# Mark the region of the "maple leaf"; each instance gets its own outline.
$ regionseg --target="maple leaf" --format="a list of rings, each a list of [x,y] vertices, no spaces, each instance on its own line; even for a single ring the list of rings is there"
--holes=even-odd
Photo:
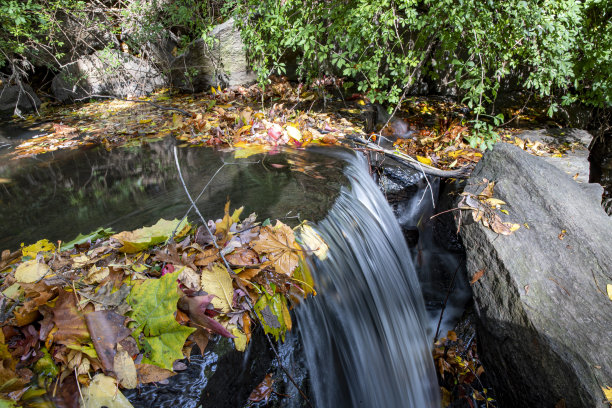
[[[179,298],[177,277],[180,271],[163,275],[160,279],[150,279],[134,287],[127,300],[132,308],[131,317],[139,324],[132,336],[137,339],[140,333],[144,334],[143,342],[150,357],[143,359],[143,362],[153,364],[163,368],[171,370],[175,360],[183,358],[182,349],[187,338],[195,329],[180,325],[175,319],[174,315],[176,311]]]
[[[291,276],[293,271],[298,264],[299,260],[299,249],[296,248],[294,232],[291,228],[277,220],[275,227],[266,226],[261,228],[259,238],[251,243],[253,249],[260,254],[266,254],[278,272]]]

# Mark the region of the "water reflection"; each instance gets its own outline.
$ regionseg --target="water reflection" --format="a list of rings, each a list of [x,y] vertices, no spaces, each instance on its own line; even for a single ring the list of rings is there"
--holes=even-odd
[[[0,249],[17,249],[21,242],[30,243],[41,238],[53,240],[70,240],[80,233],[87,233],[101,226],[110,227],[117,231],[137,228],[154,223],[160,218],[182,217],[190,206],[178,178],[172,151],[174,140],[168,139],[140,147],[117,149],[109,152],[100,148],[55,152],[27,159],[9,161],[5,155],[0,165],[0,178],[5,180],[0,185]],[[233,153],[204,148],[179,148],[179,158],[186,182],[192,195],[196,197],[223,163],[227,163],[200,198],[198,204],[203,215],[209,218],[219,218],[228,199],[236,206],[245,205],[245,215],[255,211],[260,219],[289,217],[283,221],[294,225],[301,219],[320,220],[333,202],[343,181],[342,163],[314,151],[299,152],[286,150],[273,154],[253,156],[245,160],[233,160]],[[307,163],[306,169],[299,163]]]

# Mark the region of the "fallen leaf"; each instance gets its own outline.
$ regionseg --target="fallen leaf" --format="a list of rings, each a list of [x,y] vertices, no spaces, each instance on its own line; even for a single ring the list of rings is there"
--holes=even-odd
[[[22,283],[32,283],[36,282],[44,277],[50,270],[49,266],[43,263],[39,263],[36,259],[34,259],[24,262],[18,266],[15,272],[15,281]]]
[[[316,256],[321,260],[325,260],[329,249],[327,245],[317,232],[308,224],[303,224],[299,231],[299,236],[306,250],[312,253]]]
[[[262,382],[253,390],[248,399],[253,402],[268,401],[273,389],[272,388],[274,381],[271,374],[267,374]]]
[[[300,130],[293,126],[286,126],[286,129],[288,136],[298,141],[301,141],[302,139],[302,135],[300,131]]]
[[[84,343],[90,340],[90,334],[87,327],[83,311],[79,310],[76,304],[75,293],[62,290],[59,293],[55,306],[51,309],[53,313],[53,321],[58,329],[54,336],[54,342],[67,345]]]
[[[49,242],[47,239],[42,239],[34,244],[24,247],[22,246],[22,252],[23,256],[29,256],[33,258],[40,252],[53,252],[56,248],[54,244]]]
[[[612,284],[607,284],[607,294],[610,300],[612,300]]]
[[[608,403],[612,404],[612,387],[601,387],[602,390]]]
[[[182,350],[187,338],[195,329],[180,325],[176,321],[174,315],[177,309],[177,302],[180,297],[178,290],[178,272],[166,274],[159,279],[146,280],[133,288],[127,300],[133,309],[131,316],[138,324],[133,334],[136,339],[141,332],[144,336],[143,341],[150,352],[150,356],[143,359],[143,363],[151,363],[170,370],[174,361],[183,358]]]
[[[278,272],[291,276],[293,271],[299,262],[298,250],[295,246],[295,237],[292,229],[278,220],[276,224],[273,228],[269,226],[262,227],[260,233],[259,238],[251,243],[253,249],[260,254],[266,254]]]
[[[136,368],[139,382],[143,384],[148,383],[155,382],[159,382],[164,380],[177,374],[172,371],[161,368],[155,365],[147,364],[135,364]]]
[[[138,384],[137,375],[137,371],[134,362],[126,350],[124,350],[119,344],[118,346],[117,352],[114,357],[114,366],[113,370],[117,377],[117,380],[121,386],[127,389],[132,389],[136,388]]]
[[[558,239],[561,240],[563,240],[566,234],[566,230],[562,230],[560,234],[558,235]]]
[[[209,268],[202,270],[201,283],[202,289],[208,293],[213,295],[216,297],[211,301],[214,307],[224,313],[229,312],[231,309],[233,297],[233,292],[232,279],[225,267],[219,264],[212,264]]]
[[[170,221],[162,219],[152,226],[142,228],[129,232],[122,232],[111,237],[116,239],[124,245],[120,249],[121,252],[130,253],[136,253],[151,246],[164,242],[169,239],[174,231],[177,233],[183,230],[187,224],[187,220],[180,221],[176,219]]]
[[[187,312],[192,322],[200,328],[204,328],[228,338],[234,337],[223,325],[208,315],[207,312],[214,308],[211,303],[215,295],[209,294],[204,296],[183,296],[179,301],[179,307]]]
[[[131,334],[131,330],[125,326],[127,318],[111,311],[105,310],[90,313],[85,316],[86,323],[99,359],[104,369],[108,371],[114,371],[113,366],[116,354],[115,345]]]
[[[91,408],[100,408],[104,407],[109,408],[133,408],[132,404],[127,399],[117,388],[116,380],[103,374],[97,374],[92,380],[90,384],[82,389],[84,407]]]
[[[483,269],[481,269],[475,273],[470,282],[470,284],[474,284],[475,283],[484,275],[485,271],[484,267]]]
[[[417,155],[417,157],[416,155],[418,161],[426,165],[432,165],[432,161],[431,158],[427,157],[425,157]]]

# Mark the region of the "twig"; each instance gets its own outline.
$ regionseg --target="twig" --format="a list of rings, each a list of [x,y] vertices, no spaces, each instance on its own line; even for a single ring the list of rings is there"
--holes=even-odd
[[[453,288],[456,277],[459,270],[461,266],[461,262],[459,262],[457,268],[456,268],[450,285],[447,291],[446,297],[443,304],[440,314],[439,320],[437,326],[435,335],[434,340],[434,344],[438,339],[439,331],[444,312],[451,292]]]
[[[448,171],[439,169],[422,163],[410,156],[401,152],[385,149],[373,143],[369,142],[358,136],[352,135],[346,135],[347,139],[365,146],[372,151],[382,153],[400,163],[411,167],[417,170],[422,170],[423,172],[434,176],[446,178],[468,178],[471,171],[468,167],[463,167],[459,169]]]
[[[257,321],[263,328],[264,326],[256,312],[254,312],[254,307],[249,297],[248,293],[231,268],[228,261],[223,254],[217,242],[216,236],[211,232],[207,222],[199,210],[188,190],[183,177],[178,159],[177,147],[175,145],[174,150],[174,156],[178,174],[185,192],[194,209],[200,218],[208,233],[212,238],[213,245],[216,248],[226,267],[228,272],[240,288],[245,294],[244,298]],[[312,404],[307,396],[299,386],[292,376],[284,366],[280,357],[273,343],[268,334],[264,330],[264,334],[276,358],[280,368],[284,371],[290,381],[297,389],[309,406],[312,407]]]

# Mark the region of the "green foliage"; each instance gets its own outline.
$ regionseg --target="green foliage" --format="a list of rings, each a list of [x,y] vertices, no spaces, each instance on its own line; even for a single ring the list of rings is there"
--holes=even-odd
[[[418,77],[427,77],[435,81],[446,73],[451,73],[463,101],[470,107],[475,118],[472,145],[489,146],[496,136],[492,129],[496,122],[485,116],[487,106],[495,99],[503,81],[513,81],[525,90],[550,101],[549,115],[554,113],[560,96],[565,104],[578,101],[596,106],[610,106],[610,39],[610,2],[606,0],[588,0],[584,3],[568,0],[465,0],[459,3],[454,0],[383,0],[376,2],[365,0],[311,2],[304,0],[232,0],[227,7],[242,24],[244,38],[252,55],[261,83],[273,72],[284,73],[283,57],[297,56],[298,72],[307,81],[327,73],[348,77],[355,82],[357,91],[366,92],[373,101],[396,105]]]
[[[180,325],[176,320],[174,316],[176,312],[179,296],[177,279],[180,272],[175,272],[164,276],[159,279],[146,280],[133,288],[127,300],[133,310],[131,317],[138,325],[132,334],[135,339],[142,342],[147,353],[146,357],[143,362],[153,364],[172,371],[174,360],[183,358],[182,348],[187,338],[195,329]]]

